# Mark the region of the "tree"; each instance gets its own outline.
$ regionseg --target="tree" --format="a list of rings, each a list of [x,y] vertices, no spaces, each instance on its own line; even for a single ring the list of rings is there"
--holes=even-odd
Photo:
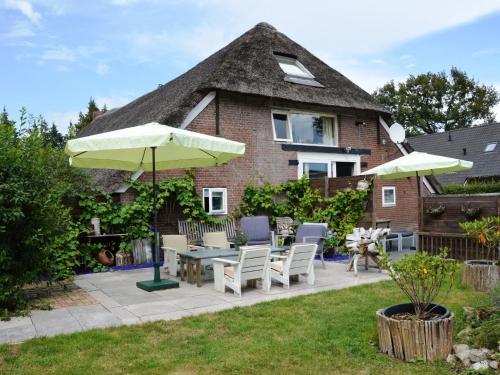
[[[32,118],[23,107],[18,126],[8,118],[6,111],[0,116],[1,125],[0,130],[0,309],[12,309],[22,306],[24,301],[22,287],[28,283],[34,283],[43,280],[57,281],[70,277],[78,263],[78,229],[71,216],[71,210],[65,203],[77,198],[79,193],[88,189],[88,178],[80,171],[70,167],[62,149],[54,147],[52,143],[47,141],[44,132],[52,133],[42,117]]]
[[[93,98],[90,98],[89,102],[87,106],[87,113],[79,112],[79,116],[78,123],[74,124],[70,122],[69,133],[68,135],[71,139],[75,136],[83,129],[93,120],[95,112],[102,112],[96,104]],[[105,106],[102,111],[106,111],[107,109]]]
[[[500,94],[491,86],[483,85],[469,76],[465,72],[453,67],[449,74],[442,72],[434,73],[430,72],[416,76],[410,75],[405,82],[396,84],[393,80],[387,83],[373,94],[375,98],[393,113],[396,121],[404,126],[408,135],[427,134],[474,126],[481,122],[486,123],[496,120],[493,108],[500,100]]]

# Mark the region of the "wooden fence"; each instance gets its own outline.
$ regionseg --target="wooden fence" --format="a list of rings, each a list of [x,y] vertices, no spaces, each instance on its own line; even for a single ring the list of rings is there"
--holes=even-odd
[[[495,260],[499,259],[500,253],[500,249],[494,249],[488,257],[488,249],[476,240],[465,236],[464,234],[456,233],[424,232],[418,232],[418,250],[424,250],[432,254],[436,254],[439,253],[441,248],[446,247],[449,249],[449,258],[460,260],[462,261],[474,259],[488,259]]]

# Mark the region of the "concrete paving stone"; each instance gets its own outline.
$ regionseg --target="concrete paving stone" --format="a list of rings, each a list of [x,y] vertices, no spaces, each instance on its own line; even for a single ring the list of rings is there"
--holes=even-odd
[[[8,344],[6,343],[13,344],[20,343],[31,338],[36,337],[37,333],[34,326],[30,323],[29,325],[23,325],[11,328],[0,329],[0,344]]]
[[[32,321],[36,330],[37,336],[51,336],[64,333],[69,333],[81,331],[82,327],[76,318],[66,308],[47,311],[34,310],[31,315]]]
[[[226,303],[223,299],[215,296],[199,296],[195,297],[184,298],[172,301],[171,302],[176,305],[184,309],[190,309],[209,306],[214,305]]]
[[[139,323],[140,319],[125,308],[123,307],[116,307],[114,308],[110,308],[109,311],[116,317],[121,320],[122,323],[127,325],[132,324]]]
[[[201,307],[191,309],[187,310],[194,316],[201,314],[210,313],[224,310],[231,309],[237,307],[232,303],[227,302],[225,303]]]
[[[7,329],[25,326],[32,325],[32,322],[30,317],[12,317],[10,320],[6,321],[0,321],[0,332],[2,332],[2,330]]]
[[[142,303],[133,305],[129,305],[125,307],[128,311],[138,317],[143,317],[149,315],[155,315],[177,311],[182,310],[182,307],[173,303],[169,301],[159,301],[157,302]]]
[[[122,305],[114,299],[105,294],[102,291],[99,290],[90,292],[89,293],[91,296],[105,307],[107,308],[118,307]]]
[[[98,287],[93,284],[88,280],[82,279],[75,279],[74,282],[76,285],[88,292],[98,290]]]
[[[100,328],[119,325],[123,322],[112,313],[103,306],[99,304],[100,305],[89,305],[85,306],[69,307],[68,310],[79,322],[83,329]]]
[[[158,314],[152,315],[148,315],[141,318],[142,323],[143,322],[158,321],[163,320],[167,321],[172,320],[177,320],[181,319],[185,317],[188,317],[193,315],[191,311],[189,310],[177,310],[179,311],[175,311]]]

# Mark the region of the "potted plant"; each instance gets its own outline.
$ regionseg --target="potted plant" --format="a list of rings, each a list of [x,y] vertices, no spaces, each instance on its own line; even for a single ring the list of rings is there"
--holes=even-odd
[[[248,238],[243,232],[239,231],[237,231],[235,237],[234,237],[232,242],[234,243],[235,247],[235,249],[239,251],[241,245],[242,246],[243,246],[247,244]]]
[[[467,236],[474,238],[482,245],[487,248],[487,254],[485,259],[468,260],[464,262],[464,267],[462,283],[466,286],[472,287],[480,291],[490,291],[494,289],[497,283],[498,277],[497,260],[492,260],[492,258],[498,258],[497,252],[499,251],[500,243],[500,217],[487,217],[471,222],[460,223],[460,227],[464,230]]]
[[[394,281],[408,298],[410,303],[398,304],[376,311],[379,346],[381,351],[393,357],[406,361],[422,360],[427,362],[437,359],[445,359],[452,349],[453,327],[454,315],[445,307],[434,302],[443,287],[451,287],[457,267],[455,262],[447,258],[447,249],[443,248],[439,255],[431,255],[426,252],[419,252],[412,256],[406,255],[397,263],[392,263],[386,253],[382,258],[382,264]]]

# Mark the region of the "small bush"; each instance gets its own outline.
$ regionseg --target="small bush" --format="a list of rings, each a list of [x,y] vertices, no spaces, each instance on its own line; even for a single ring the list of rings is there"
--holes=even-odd
[[[442,186],[445,194],[468,194],[489,193],[493,193],[500,192],[500,181],[496,182],[478,183],[471,183],[466,185],[456,184],[450,184]]]

